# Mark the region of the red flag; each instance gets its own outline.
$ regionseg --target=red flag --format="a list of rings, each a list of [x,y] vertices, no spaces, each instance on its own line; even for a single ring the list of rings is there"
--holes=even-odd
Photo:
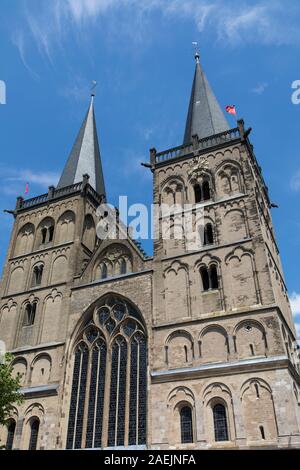
[[[27,181],[25,189],[25,194],[28,194],[29,192],[29,184]]]
[[[227,113],[234,115],[236,115],[237,114],[236,109],[234,105],[228,105],[227,107],[226,105],[226,109],[225,107]]]

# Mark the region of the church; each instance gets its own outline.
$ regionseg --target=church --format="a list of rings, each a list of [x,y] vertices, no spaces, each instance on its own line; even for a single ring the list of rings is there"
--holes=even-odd
[[[148,165],[153,177],[153,204],[192,204],[191,215],[200,207],[204,220],[203,242],[189,250],[185,238],[174,236],[180,225],[180,213],[171,216],[170,237],[159,237],[154,240],[153,256],[149,257],[132,237],[99,240],[96,233],[98,221],[97,210],[107,200],[97,132],[93,97],[57,186],[49,188],[48,193],[29,199],[18,197],[13,211],[14,223],[2,277],[0,295],[0,338],[13,355],[14,374],[20,374],[25,402],[14,408],[7,427],[0,429],[0,439],[7,449],[53,450],[74,449],[206,449],[295,448],[300,446],[300,376],[299,355],[294,324],[271,215],[272,206],[261,170],[243,120],[239,120],[236,128],[230,128],[196,54],[196,62],[183,145],[162,151],[151,148]],[[164,217],[159,218],[159,226],[165,225]]]

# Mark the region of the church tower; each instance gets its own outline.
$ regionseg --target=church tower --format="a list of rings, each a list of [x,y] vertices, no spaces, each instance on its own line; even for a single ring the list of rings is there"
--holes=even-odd
[[[34,444],[30,440],[31,425],[36,426],[36,422],[42,422],[42,416],[53,430],[47,441],[41,441],[38,448],[53,448],[56,444],[55,440],[57,412],[59,408],[59,384],[61,377],[65,342],[68,334],[70,290],[75,278],[80,275],[95,249],[96,239],[96,209],[105,198],[105,191],[94,111],[94,99],[92,95],[90,105],[57,187],[49,187],[48,193],[28,200],[19,197],[13,214],[15,219],[1,285],[1,304],[0,329],[1,340],[5,342],[6,349],[14,354],[14,371],[21,374],[25,401],[26,415],[20,416],[17,410],[14,419],[16,424],[14,448],[33,448]],[[45,406],[39,402],[41,396],[47,396],[50,403],[46,419]],[[28,408],[28,396],[33,404]]]
[[[153,148],[150,153],[151,164],[154,180],[154,204],[176,205],[170,219],[161,214],[159,222],[160,234],[154,245],[153,347],[154,353],[152,368],[152,398],[153,444],[163,448],[184,443],[201,448],[219,447],[282,446],[299,442],[299,371],[299,360],[294,325],[270,212],[271,205],[266,185],[249,139],[250,129],[245,129],[243,120],[238,121],[238,127],[230,129],[218,102],[204,73],[198,52],[195,57],[196,65],[189,106],[183,145],[159,153]],[[184,227],[184,216],[192,221],[192,230],[201,229],[198,243],[189,244],[190,231]],[[197,226],[197,213],[200,213],[201,225]]]
[[[271,203],[266,185],[249,138],[251,132],[240,119],[234,129],[230,128],[202,68],[198,54],[182,146],[159,152],[151,148],[149,166],[153,174],[153,203],[160,208],[153,257],[146,256],[139,243],[128,237],[100,240],[96,236],[97,208],[107,201],[95,120],[93,97],[57,187],[50,187],[47,194],[25,200],[19,196],[13,215],[15,220],[3,273],[0,294],[0,338],[13,355],[14,374],[21,374],[24,403],[14,409],[6,429],[0,429],[0,439],[7,449],[59,449],[122,448],[135,449],[286,448],[300,446],[300,370],[296,334],[271,216]]]

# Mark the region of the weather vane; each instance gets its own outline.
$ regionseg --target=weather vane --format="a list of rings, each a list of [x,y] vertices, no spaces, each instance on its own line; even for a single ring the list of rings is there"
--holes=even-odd
[[[199,49],[198,44],[198,43],[199,42],[196,41],[192,42],[192,44],[194,48],[195,58],[197,63],[199,63],[200,57]]]
[[[91,96],[95,96],[96,92],[95,94],[95,90],[97,85],[97,81],[95,80],[92,81],[91,92]]]

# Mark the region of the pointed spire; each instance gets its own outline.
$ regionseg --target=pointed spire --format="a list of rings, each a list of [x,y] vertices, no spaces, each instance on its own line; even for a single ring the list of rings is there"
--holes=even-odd
[[[101,194],[105,195],[105,188],[100,153],[95,117],[94,108],[94,98],[95,94],[92,91],[90,105],[84,120],[70,154],[58,184],[57,188],[65,187],[82,181],[83,175],[88,174],[89,176],[89,183],[101,196]]]
[[[217,100],[204,73],[200,63],[200,57],[198,52],[195,53],[196,66],[188,112],[184,140],[184,144],[192,143],[192,136],[197,134],[200,139],[220,133],[229,129],[229,126]]]

